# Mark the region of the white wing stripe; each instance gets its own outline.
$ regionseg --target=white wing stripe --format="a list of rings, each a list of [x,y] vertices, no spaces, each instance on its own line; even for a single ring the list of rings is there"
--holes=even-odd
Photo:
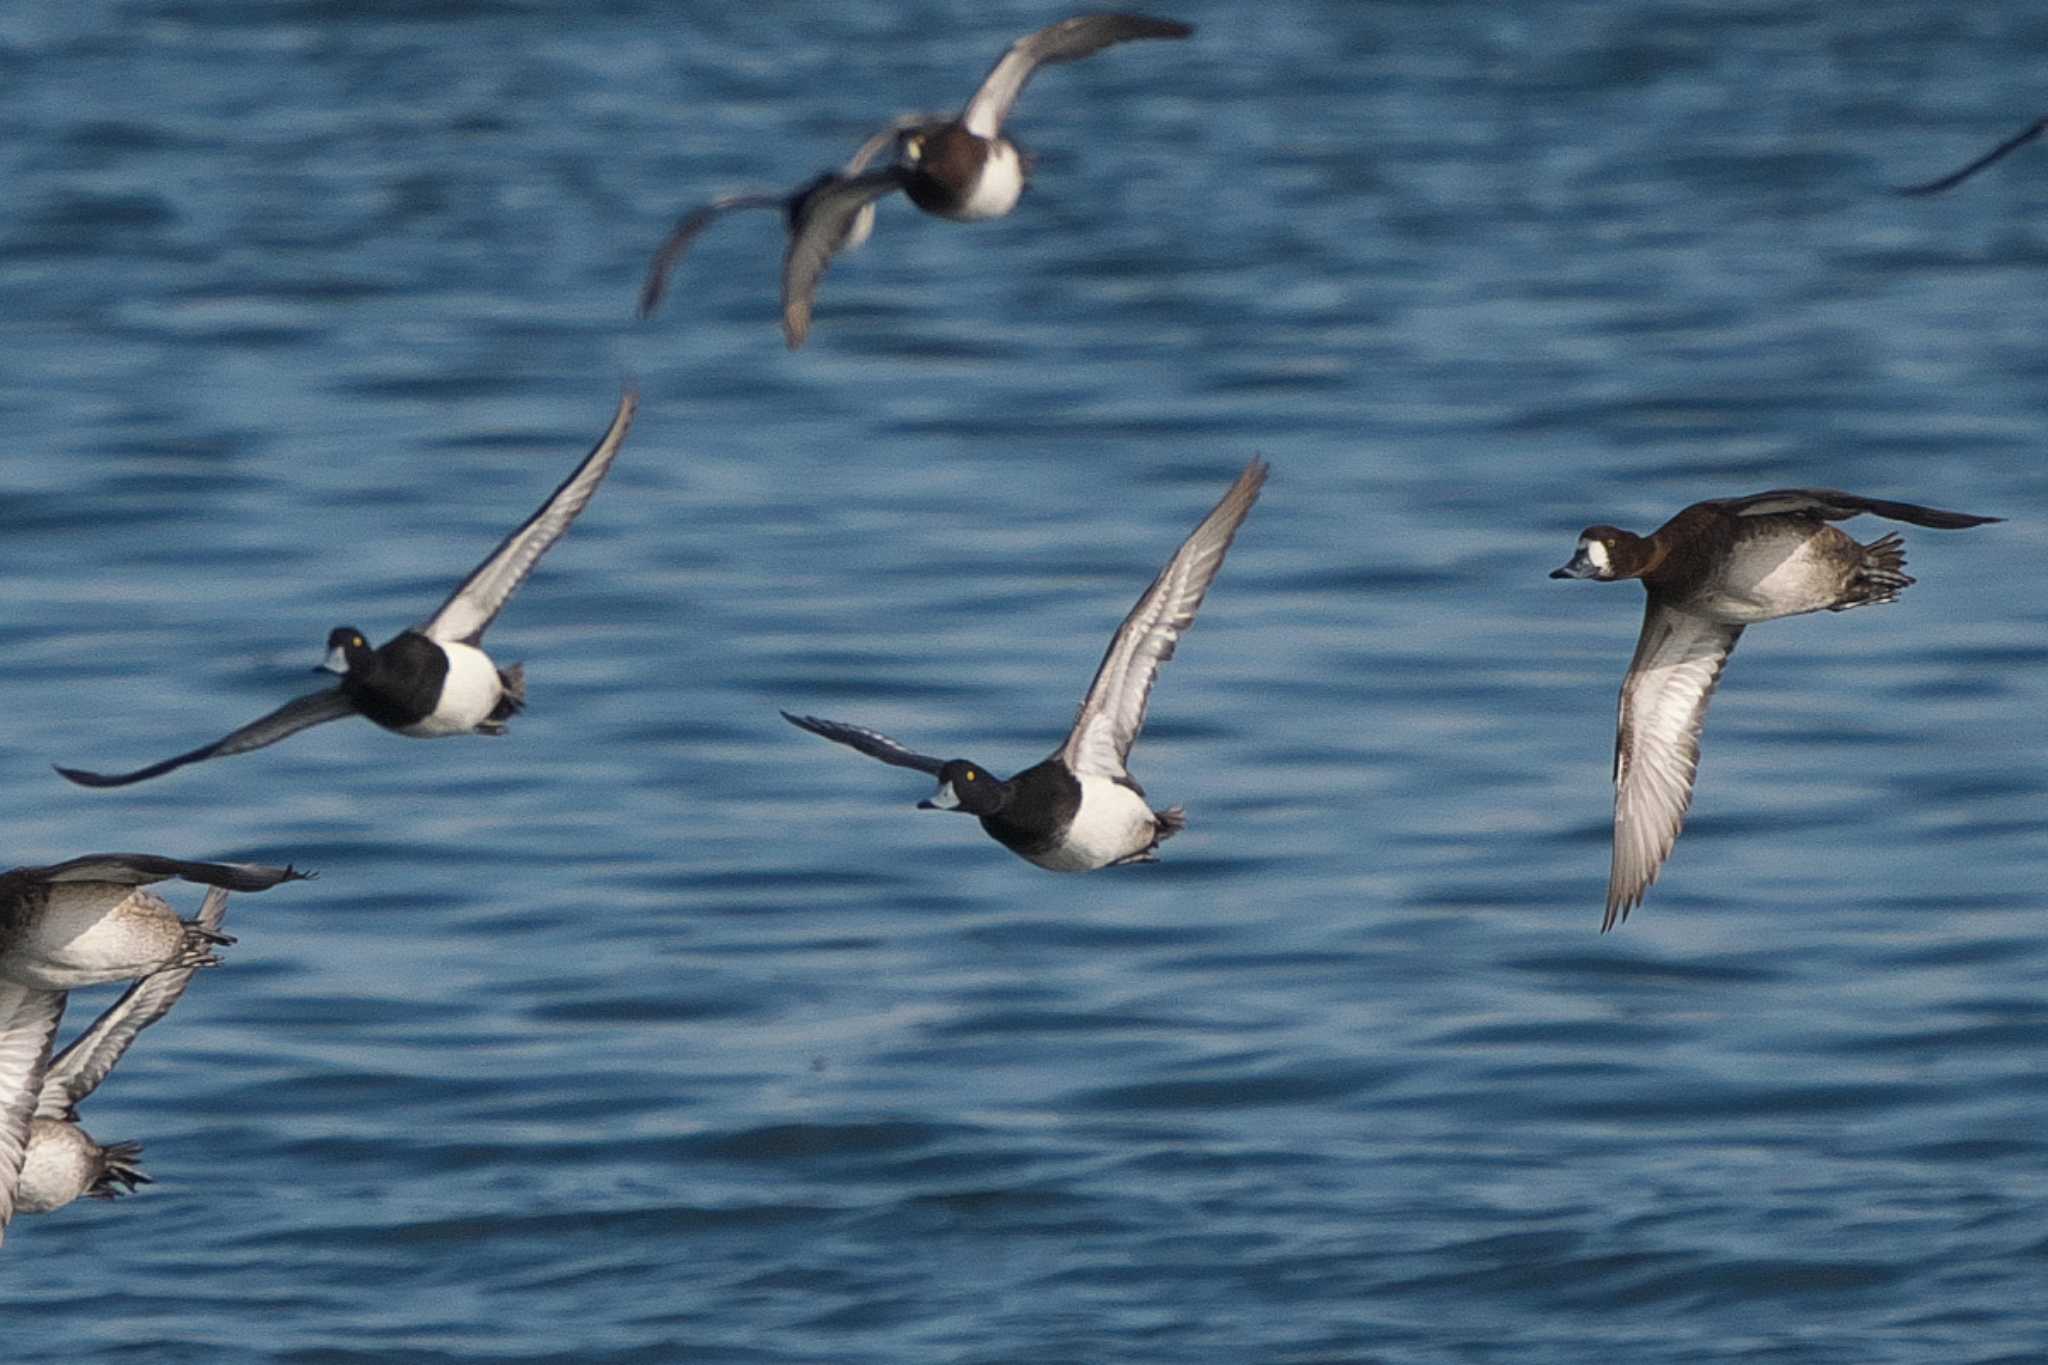
[[[1241,524],[1258,497],[1269,470],[1265,461],[1255,457],[1213,510],[1191,534],[1132,609],[1112,640],[1061,753],[1074,772],[1114,778],[1127,775],[1124,761],[1142,728],[1159,668],[1173,657],[1178,641],[1191,624]]]
[[[1614,771],[1616,789],[1612,863],[1604,930],[1625,917],[1655,880],[1681,829],[1692,795],[1706,710],[1726,661],[1743,627],[1718,623],[1652,605],[1647,609],[1641,639],[1621,694]]]
[[[612,423],[600,441],[539,510],[509,536],[456,589],[435,613],[417,629],[435,641],[474,643],[552,545],[580,513],[605,477],[633,421],[638,395],[629,387],[622,395]]]
[[[53,1037],[63,1009],[66,994],[0,983],[0,1239],[4,1239],[4,1227],[13,1215],[19,1178],[28,1145],[31,1121]]]

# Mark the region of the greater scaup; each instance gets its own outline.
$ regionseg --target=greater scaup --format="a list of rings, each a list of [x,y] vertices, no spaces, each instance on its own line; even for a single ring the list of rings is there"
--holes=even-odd
[[[479,645],[483,634],[549,547],[567,531],[609,470],[632,422],[638,396],[630,389],[623,394],[608,431],[548,500],[473,570],[429,619],[373,649],[358,629],[344,625],[330,632],[323,670],[343,675],[340,685],[302,697],[208,745],[134,771],[110,775],[59,766],[56,770],[73,783],[98,788],[121,786],[149,779],[198,761],[237,754],[267,746],[310,727],[356,714],[407,737],[434,738],[473,733],[498,735],[524,702],[523,668],[518,663],[500,671]]]
[[[1726,661],[1746,625],[1779,617],[1893,602],[1915,580],[1905,574],[1903,544],[1895,533],[1864,545],[1826,523],[1865,514],[1941,529],[1967,528],[2000,520],[1825,490],[1792,489],[1693,504],[1646,537],[1601,524],[1582,532],[1573,558],[1551,578],[1642,579],[1648,596],[1642,632],[1620,694],[1614,773],[1616,791],[1612,864],[1603,933],[1639,905],[1678,836],[1691,798],[1705,713]]]
[[[919,808],[957,811],[978,816],[985,831],[1022,858],[1053,871],[1086,871],[1118,864],[1155,861],[1157,845],[1185,827],[1182,808],[1154,811],[1127,767],[1128,754],[1143,725],[1149,697],[1160,668],[1191,624],[1238,528],[1256,500],[1269,471],[1265,460],[1255,458],[1162,570],[1116,631],[1064,744],[1047,759],[1007,780],[968,760],[944,760],[911,751],[890,738],[862,727],[783,712],[792,724],[896,766],[912,768],[936,776],[939,786]]]

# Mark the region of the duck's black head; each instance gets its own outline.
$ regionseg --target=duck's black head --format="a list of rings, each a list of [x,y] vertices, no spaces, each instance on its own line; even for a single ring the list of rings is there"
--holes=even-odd
[[[331,631],[328,640],[328,654],[317,671],[322,670],[344,675],[359,671],[368,666],[374,651],[360,631],[351,626],[342,626]]]
[[[979,816],[991,815],[1000,810],[1008,798],[1007,784],[980,766],[969,761],[956,759],[944,764],[938,775],[939,786],[932,796],[919,803],[919,809],[954,810]]]

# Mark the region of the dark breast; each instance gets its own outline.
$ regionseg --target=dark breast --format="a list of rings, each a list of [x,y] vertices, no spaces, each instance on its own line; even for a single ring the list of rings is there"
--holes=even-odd
[[[362,715],[390,729],[413,724],[430,714],[438,702],[447,672],[447,657],[439,646],[419,633],[408,630],[376,650],[374,667],[359,676],[353,673],[343,680],[343,689]]]
[[[1027,857],[1048,852],[1061,844],[1080,806],[1081,790],[1079,782],[1054,760],[1048,760],[1013,777],[1010,798],[1002,811],[979,819],[986,832],[1011,850]]]
[[[1677,605],[1715,594],[1724,579],[1741,530],[1740,519],[1707,505],[1694,505],[1680,512],[1647,539],[1652,553],[1660,555],[1653,569],[1641,575],[1646,587],[1662,599]]]
[[[988,154],[988,145],[956,125],[949,125],[943,131],[929,136],[913,173],[905,187],[906,196],[926,211],[943,214],[956,210],[970,197],[974,186],[979,179]]]

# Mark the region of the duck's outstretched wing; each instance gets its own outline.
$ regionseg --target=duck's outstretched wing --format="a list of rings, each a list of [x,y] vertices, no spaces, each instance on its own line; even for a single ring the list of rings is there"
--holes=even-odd
[[[788,210],[791,196],[783,193],[760,191],[723,196],[684,215],[663,241],[653,256],[638,299],[637,315],[642,318],[650,317],[659,305],[666,291],[668,277],[695,237],[720,217],[735,211],[758,209]]]
[[[303,696],[214,742],[175,757],[130,772],[110,774],[57,766],[55,770],[69,781],[84,786],[102,788],[122,786],[150,779],[187,765],[209,759],[230,756],[271,745],[305,729],[356,714],[356,709],[339,686]]]
[[[51,1059],[44,1076],[34,1116],[76,1122],[75,1106],[92,1093],[115,1066],[139,1032],[163,1017],[181,997],[197,968],[177,967],[156,971],[138,980],[84,1032]],[[217,885],[209,889],[195,921],[201,928],[217,933],[225,914],[228,892]]]
[[[2017,149],[2041,137],[2044,132],[2048,132],[2048,117],[2036,121],[1960,169],[1930,181],[1898,188],[1897,193],[1908,196],[1922,196],[1940,193],[1955,186]]]
[[[0,981],[0,1242],[14,1211],[20,1174],[29,1143],[31,1127],[52,1042],[66,1000],[65,992],[35,989]]]
[[[237,892],[259,892],[288,881],[309,879],[313,874],[299,871],[289,865],[283,868],[258,864],[194,861],[138,853],[100,853],[85,855],[56,864],[12,869],[5,876],[45,883],[86,881],[138,886],[176,879]]]
[[[1867,498],[1832,489],[1784,489],[1720,501],[1715,505],[1737,516],[1757,516],[1779,514],[1805,514],[1829,521],[1847,520],[1863,513],[1937,529],[1959,529],[1998,522],[2003,518],[1965,514],[1900,502]]]
[[[1256,456],[1210,513],[1190,535],[1131,610],[1114,635],[1060,754],[1074,772],[1115,778],[1125,776],[1127,754],[1144,724],[1150,695],[1161,666],[1172,658],[1178,641],[1192,623],[1238,529],[1258,497],[1270,467]]]
[[[997,62],[967,106],[960,120],[968,131],[986,139],[995,137],[1025,85],[1040,66],[1076,61],[1117,43],[1137,39],[1182,39],[1193,33],[1192,25],[1128,13],[1098,13],[1067,18],[1016,41]]]
[[[1640,903],[1678,837],[1692,796],[1705,714],[1727,659],[1744,629],[1663,608],[1652,601],[1647,607],[1641,635],[1620,695],[1614,766],[1615,797],[1612,864],[1602,931],[1608,931]]]
[[[782,716],[795,726],[849,747],[886,763],[937,775],[945,765],[945,760],[913,752],[894,740],[873,730],[810,716],[800,716],[784,711]]]
[[[891,165],[850,176],[833,176],[806,194],[793,225],[783,264],[782,298],[785,339],[790,350],[799,349],[808,337],[815,292],[834,255],[846,245],[859,225],[859,216],[880,198],[903,187],[908,173],[901,167]]]
[[[435,613],[415,629],[436,642],[475,644],[536,565],[537,561],[568,529],[606,476],[631,426],[638,403],[637,391],[628,386],[622,393],[614,417],[601,439],[546,501],[467,576]]]

